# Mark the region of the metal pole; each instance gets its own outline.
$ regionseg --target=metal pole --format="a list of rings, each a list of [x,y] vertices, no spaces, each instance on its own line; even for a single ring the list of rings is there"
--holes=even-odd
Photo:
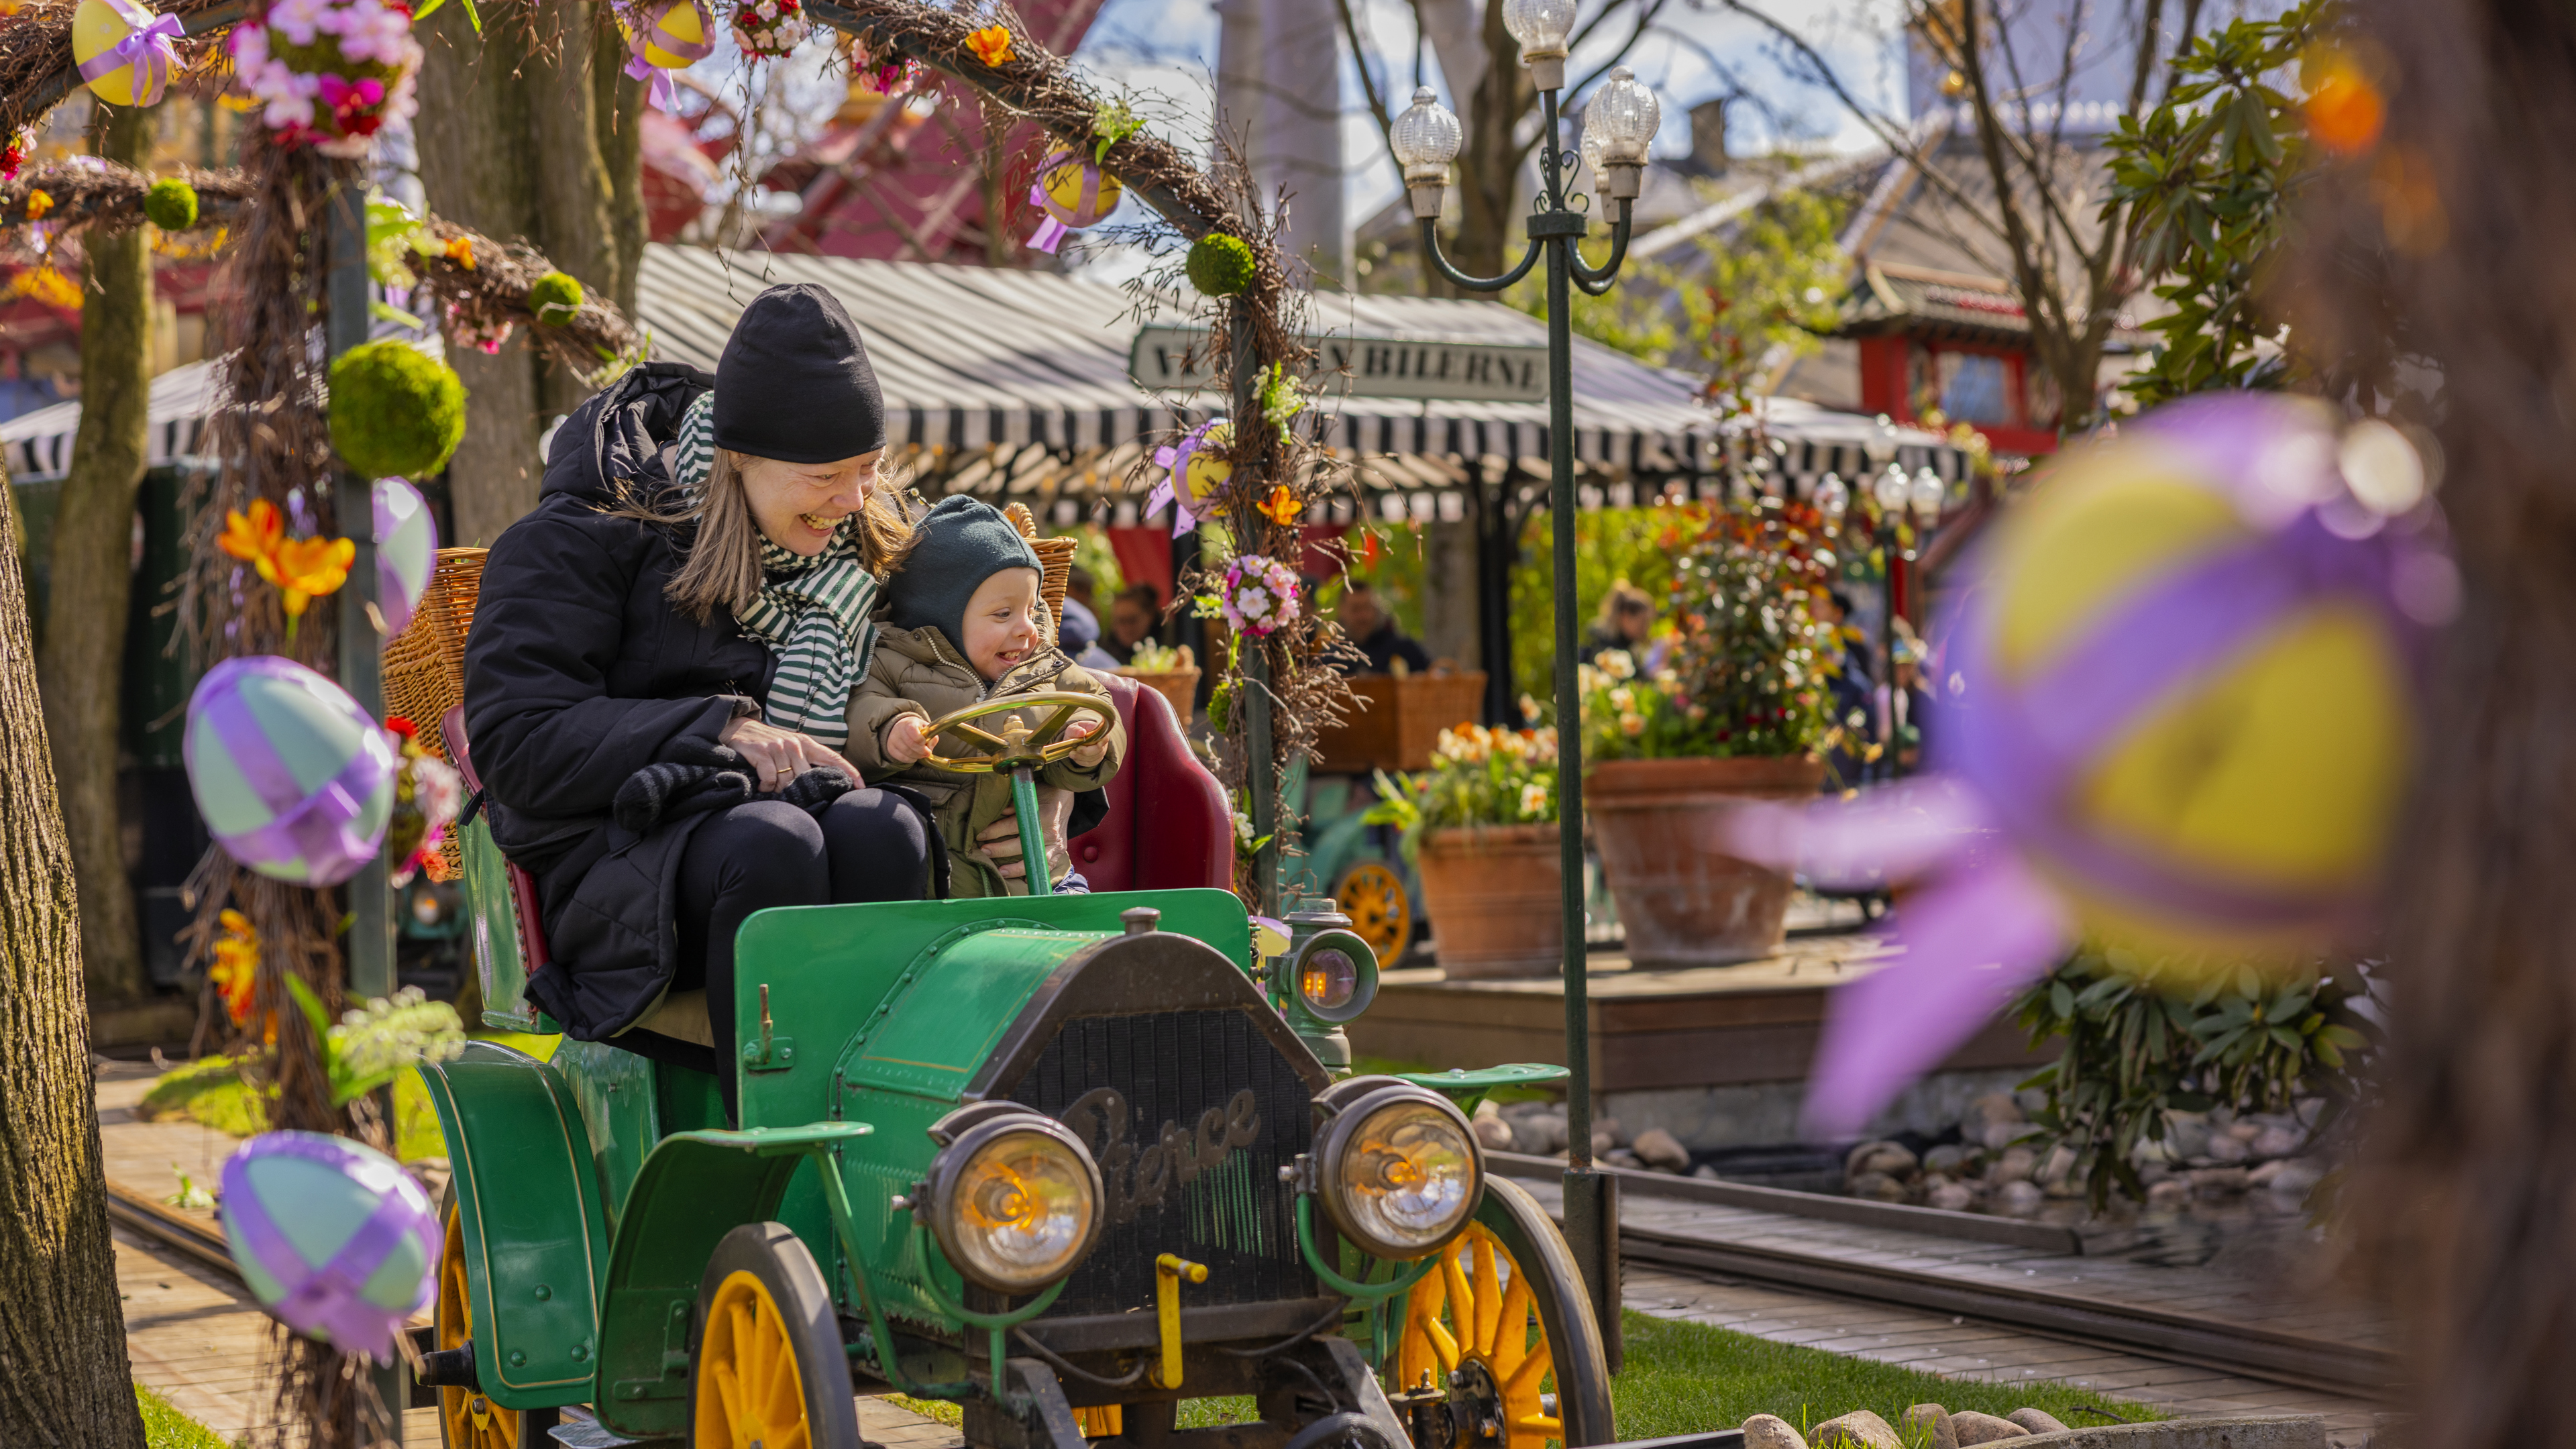
[[[1243,711],[1246,752],[1246,784],[1254,836],[1263,841],[1255,857],[1255,912],[1275,918],[1281,914],[1279,864],[1281,854],[1278,773],[1274,750],[1271,678],[1264,639],[1238,635],[1244,685],[1234,704]],[[1231,321],[1232,423],[1239,443],[1261,416],[1255,400],[1257,357],[1243,302],[1237,300]],[[1236,524],[1237,543],[1259,526],[1257,517]]]
[[[334,520],[356,550],[338,600],[338,682],[371,718],[381,719],[384,710],[371,481],[342,468],[334,470]],[[326,293],[326,349],[333,360],[367,340],[371,324],[369,279],[366,261],[365,175],[359,164],[345,163],[333,167]],[[393,928],[387,863],[380,851],[345,886],[350,922],[347,946],[348,981],[351,994],[361,1000],[389,996],[395,989]],[[409,1403],[409,1377],[400,1358],[369,1370],[386,1415],[375,1443],[403,1444],[403,1414]],[[390,1090],[375,1095],[389,1137],[397,1130]]]

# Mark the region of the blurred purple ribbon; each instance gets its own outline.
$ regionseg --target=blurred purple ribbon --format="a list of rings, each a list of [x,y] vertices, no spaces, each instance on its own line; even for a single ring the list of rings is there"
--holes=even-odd
[[[389,1363],[394,1355],[394,1338],[411,1314],[427,1304],[434,1282],[426,1275],[416,1300],[406,1310],[389,1310],[365,1299],[365,1287],[408,1234],[417,1238],[429,1265],[439,1261],[436,1223],[400,1190],[386,1193],[371,1214],[323,1265],[312,1265],[267,1212],[250,1185],[246,1168],[255,1155],[293,1156],[346,1172],[354,1155],[321,1134],[279,1132],[256,1138],[228,1160],[223,1171],[224,1225],[239,1244],[281,1287],[285,1294],[269,1311],[292,1330]]]
[[[170,72],[179,62],[174,42],[185,37],[185,29],[178,16],[158,14],[101,53],[80,64],[77,71],[85,82],[94,82],[121,68],[130,68],[134,105],[152,105],[166,85]],[[118,11],[132,20],[136,9],[118,5]]]

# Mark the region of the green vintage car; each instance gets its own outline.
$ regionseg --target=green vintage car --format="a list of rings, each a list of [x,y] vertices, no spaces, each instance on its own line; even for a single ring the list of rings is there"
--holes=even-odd
[[[437,1386],[450,1449],[544,1444],[645,1442],[739,1449],[859,1449],[855,1395],[894,1392],[961,1403],[967,1443],[999,1449],[1083,1449],[1086,1442],[1302,1449],[1357,1440],[1379,1449],[1570,1449],[1613,1439],[1602,1341],[1558,1230],[1522,1188],[1488,1176],[1461,1102],[1495,1082],[1560,1074],[1533,1067],[1417,1080],[1351,1075],[1338,1027],[1368,1004],[1376,962],[1327,898],[1292,916],[1289,949],[1262,960],[1244,906],[1222,889],[1179,889],[771,910],[748,919],[739,936],[739,1126],[727,1127],[715,1079],[603,1044],[563,1040],[549,1060],[487,1042],[425,1072],[454,1168],[427,1384]],[[539,942],[524,927],[524,891],[478,821],[466,829],[466,881],[490,1024],[549,1033],[521,989]],[[1217,1429],[1174,1429],[1180,1400],[1252,1395],[1262,1418]]]

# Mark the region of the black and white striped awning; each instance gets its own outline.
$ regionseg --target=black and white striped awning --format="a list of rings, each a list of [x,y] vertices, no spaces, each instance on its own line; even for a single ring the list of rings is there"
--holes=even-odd
[[[212,363],[198,362],[171,369],[151,381],[148,402],[147,467],[200,461],[213,392]],[[53,482],[68,472],[81,409],[77,400],[58,403],[0,423],[0,443],[12,483]]]

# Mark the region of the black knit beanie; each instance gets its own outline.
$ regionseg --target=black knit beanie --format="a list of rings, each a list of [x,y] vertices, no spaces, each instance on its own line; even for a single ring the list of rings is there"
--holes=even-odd
[[[962,617],[976,590],[997,571],[1019,566],[1044,571],[1033,549],[1007,518],[987,503],[963,494],[946,497],[917,523],[915,541],[903,565],[885,584],[892,625],[908,629],[936,625],[960,652],[964,651]]]
[[[832,462],[872,452],[885,445],[884,402],[857,327],[837,297],[817,284],[797,283],[772,287],[755,298],[738,320],[719,360],[713,414],[714,445],[754,457],[804,464]]]

